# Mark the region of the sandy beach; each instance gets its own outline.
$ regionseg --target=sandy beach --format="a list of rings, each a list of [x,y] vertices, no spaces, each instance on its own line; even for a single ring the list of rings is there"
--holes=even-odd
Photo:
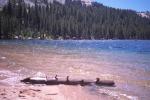
[[[78,86],[74,87],[70,86],[21,86],[17,87],[9,86],[5,87],[7,86],[0,86],[0,100],[34,100],[32,99],[37,100],[108,100],[108,99],[110,100],[110,97],[104,96],[106,95],[98,96],[94,95],[89,93],[82,88],[83,87]]]

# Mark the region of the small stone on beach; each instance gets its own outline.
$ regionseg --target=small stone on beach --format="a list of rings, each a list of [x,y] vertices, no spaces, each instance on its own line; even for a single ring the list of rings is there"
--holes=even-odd
[[[45,94],[48,95],[58,95],[58,93],[52,93],[50,94]]]
[[[22,97],[26,97],[24,95],[20,95],[20,94],[17,96]]]
[[[5,57],[1,57],[2,60],[3,58],[3,60],[7,58]]]
[[[30,90],[38,92],[42,90],[39,89],[30,89]]]
[[[0,95],[6,95],[6,93],[1,93]]]

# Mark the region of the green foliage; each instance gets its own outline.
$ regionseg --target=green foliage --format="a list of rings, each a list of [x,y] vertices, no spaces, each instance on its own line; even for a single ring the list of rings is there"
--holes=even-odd
[[[0,38],[7,39],[13,39],[15,35],[21,38],[25,38],[29,37],[36,38],[40,37],[42,39],[49,38],[56,39],[60,38],[65,39],[150,39],[150,19],[139,17],[141,16],[137,15],[135,11],[127,10],[123,10],[106,7],[101,4],[95,3],[94,3],[90,6],[82,5],[80,1],[75,1],[67,0],[65,5],[60,4],[57,2],[52,3],[54,4],[50,4],[45,1],[46,6],[42,6],[38,4],[35,0],[35,6],[30,6],[25,4],[24,0],[9,0],[8,4],[6,5],[0,13]]]

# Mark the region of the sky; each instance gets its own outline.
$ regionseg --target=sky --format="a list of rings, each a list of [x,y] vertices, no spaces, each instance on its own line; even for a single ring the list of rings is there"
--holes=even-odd
[[[131,9],[139,12],[144,11],[150,11],[150,0],[95,0],[98,2],[103,4],[104,5],[111,7],[125,9]]]

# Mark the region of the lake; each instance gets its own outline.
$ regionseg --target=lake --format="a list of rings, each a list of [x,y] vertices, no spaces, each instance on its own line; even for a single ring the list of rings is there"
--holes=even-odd
[[[89,87],[84,87],[92,93],[99,95],[103,93],[113,97],[117,99],[121,99],[126,98],[130,100],[136,100],[140,99],[144,100],[148,100],[150,95],[150,40],[0,40],[0,75],[1,83],[16,85],[20,84],[19,80],[25,77],[33,75],[38,72],[44,73],[49,76],[55,76],[56,74],[61,77],[65,77],[68,75],[73,78],[78,79],[88,79],[95,80],[96,77],[100,77],[101,80],[106,79],[113,80],[117,83],[115,87],[99,87],[95,86]]]

